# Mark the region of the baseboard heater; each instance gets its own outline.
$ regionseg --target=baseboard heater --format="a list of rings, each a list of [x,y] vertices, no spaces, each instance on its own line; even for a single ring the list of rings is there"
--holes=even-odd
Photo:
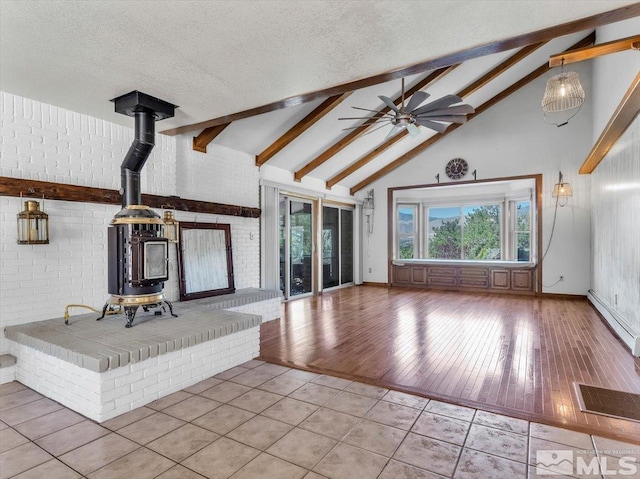
[[[630,329],[623,319],[605,303],[602,299],[598,297],[594,291],[589,290],[587,297],[588,299],[600,314],[604,317],[607,322],[616,333],[620,337],[624,343],[628,345],[633,355],[640,358],[640,334]]]

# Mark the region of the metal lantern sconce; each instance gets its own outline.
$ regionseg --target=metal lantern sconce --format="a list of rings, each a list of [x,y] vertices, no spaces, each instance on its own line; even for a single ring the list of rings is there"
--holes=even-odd
[[[170,243],[178,243],[179,223],[175,218],[173,210],[165,210],[163,215],[164,227],[164,234]]]
[[[552,197],[557,199],[559,207],[563,207],[566,206],[568,202],[568,198],[573,196],[572,189],[569,183],[564,182],[562,172],[559,172],[559,181],[554,186],[552,194]]]
[[[48,214],[40,210],[38,201],[28,200],[25,203],[25,209],[17,214],[17,243],[22,245],[39,244],[49,244],[49,231]],[[44,208],[44,196],[43,198],[43,210]]]

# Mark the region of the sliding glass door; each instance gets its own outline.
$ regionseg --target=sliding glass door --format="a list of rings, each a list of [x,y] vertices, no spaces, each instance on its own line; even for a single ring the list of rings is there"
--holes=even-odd
[[[280,240],[280,280],[281,288],[286,298],[308,294],[313,292],[313,263],[312,259],[313,247],[313,206],[311,201],[281,196],[279,212]]]
[[[322,219],[322,278],[323,290],[353,282],[353,263],[354,259],[353,244],[353,210],[349,209],[330,206],[323,206]]]

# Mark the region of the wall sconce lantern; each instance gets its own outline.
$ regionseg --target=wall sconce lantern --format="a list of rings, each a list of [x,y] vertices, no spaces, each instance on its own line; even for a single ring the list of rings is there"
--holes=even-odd
[[[49,233],[48,214],[39,210],[39,202],[31,200],[25,201],[25,210],[17,214],[17,243],[25,245],[34,244],[49,244]],[[43,209],[44,207],[44,197],[43,199]]]
[[[560,207],[566,206],[568,202],[568,198],[573,196],[572,189],[569,183],[563,182],[563,176],[561,172],[559,172],[559,181],[554,186],[552,194],[552,197],[556,199]]]
[[[173,210],[164,210],[163,220],[165,225],[164,230],[164,234],[170,243],[178,243],[179,223],[175,218]]]

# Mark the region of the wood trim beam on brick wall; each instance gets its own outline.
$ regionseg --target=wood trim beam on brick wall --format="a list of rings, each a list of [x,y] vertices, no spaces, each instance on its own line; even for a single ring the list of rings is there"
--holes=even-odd
[[[350,190],[351,195],[364,188],[373,182],[385,176],[392,171],[399,167],[419,154],[438,141],[464,125],[458,124],[453,124],[442,134],[436,134],[399,157],[376,172],[352,187]],[[476,109],[475,113],[468,116],[467,124],[482,113],[520,89],[535,79],[547,72],[550,68],[547,62],[545,63],[532,72],[519,80],[484,103]],[[595,41],[595,32],[593,32],[569,48],[570,49],[579,48],[591,44]]]
[[[302,178],[323,164],[349,145],[354,141],[365,133],[365,131],[371,128],[354,129],[338,141],[326,149],[319,155],[294,173],[294,180],[300,182]],[[411,89],[406,92],[405,97],[408,98],[415,92],[427,87],[455,69],[459,64],[438,69],[428,75],[423,79],[415,84]],[[387,106],[378,111],[378,115],[390,112],[391,108]],[[398,95],[394,100],[394,104],[399,105],[402,100],[402,95]]]
[[[592,29],[604,25],[635,17],[640,16],[640,2],[638,2],[605,12],[509,38],[474,46],[470,48],[454,52],[435,58],[427,59],[400,69],[385,72],[369,77],[334,86],[324,89],[293,96],[265,105],[192,124],[165,130],[160,133],[173,136],[254,116],[276,110],[289,107],[355,90],[439,68],[460,63],[472,59],[496,53],[502,52],[553,39],[558,37]]]
[[[77,202],[121,205],[121,194],[116,190],[99,188],[7,177],[0,177],[0,196],[7,196],[18,197],[22,195],[26,198],[44,198],[48,200],[57,200]],[[261,214],[260,208],[256,208],[180,198],[176,196],[165,196],[142,194],[142,203],[153,208],[169,208],[181,211],[253,218],[259,218]]]
[[[193,138],[192,145],[192,149],[199,152],[203,153],[207,153],[207,147],[224,129],[230,125],[230,122],[224,124],[206,128],[197,136]]]
[[[327,99],[270,145],[256,157],[256,166],[261,166],[301,135],[318,121],[326,115],[341,103],[352,93],[350,91],[342,94],[333,96]]]
[[[464,99],[466,97],[477,91],[510,68],[530,55],[547,42],[540,42],[523,48],[502,62],[461,90],[457,95]],[[326,183],[326,188],[330,189],[336,184],[352,174],[370,162],[387,149],[401,139],[406,137],[408,133],[406,129],[396,135],[386,140],[380,145],[366,154],[354,163],[329,179]]]
[[[627,91],[606,125],[597,141],[579,170],[579,174],[591,174],[638,115],[640,112],[640,73],[638,73],[631,83]]]

